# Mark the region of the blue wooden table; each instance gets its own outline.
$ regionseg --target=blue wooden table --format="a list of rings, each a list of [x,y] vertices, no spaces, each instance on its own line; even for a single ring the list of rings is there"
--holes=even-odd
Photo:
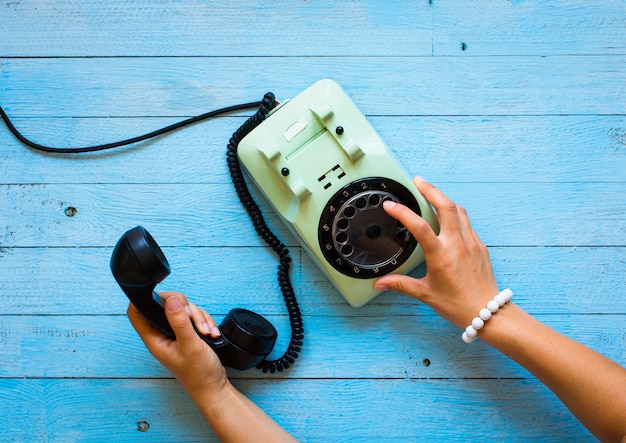
[[[553,327],[625,365],[626,356],[626,1],[547,1],[240,1],[234,2],[113,0],[103,1],[6,1],[0,5],[0,103],[23,133],[39,143],[61,147],[94,144],[128,138],[219,107],[260,99],[269,90],[280,99],[292,97],[320,78],[330,78],[342,85],[411,174],[423,175],[468,209],[476,230],[489,247],[500,286],[514,289],[518,305]],[[161,288],[181,291],[220,320],[235,305],[265,314],[279,328],[278,350],[284,348],[289,325],[275,279],[276,261],[254,232],[231,187],[224,157],[227,140],[252,110],[205,122],[149,142],[111,152],[82,155],[40,154],[25,147],[0,125],[0,441],[214,441],[214,436],[180,386],[147,352],[125,317],[127,300],[108,272],[112,247],[123,232],[139,223],[147,227],[162,245],[174,271]],[[329,284],[262,200],[270,223],[289,246],[295,259],[294,282],[304,316],[307,340],[296,366],[278,375],[231,371],[233,383],[302,441],[594,441],[590,435],[545,387],[524,370],[481,343],[463,344],[459,331],[417,301],[388,292],[361,309],[351,309]]]

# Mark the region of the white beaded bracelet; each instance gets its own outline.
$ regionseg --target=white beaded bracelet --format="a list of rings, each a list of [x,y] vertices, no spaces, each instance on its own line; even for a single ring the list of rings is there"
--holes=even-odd
[[[503,306],[511,300],[513,296],[513,292],[508,288],[503,290],[487,303],[487,307],[480,310],[478,316],[473,319],[471,324],[467,326],[465,330],[462,334],[462,340],[466,343],[470,343],[474,341],[477,335],[478,331],[484,327],[486,321]]]

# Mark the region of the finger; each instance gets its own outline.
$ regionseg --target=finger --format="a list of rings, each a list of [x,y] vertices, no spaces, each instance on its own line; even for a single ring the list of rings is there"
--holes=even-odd
[[[158,293],[162,300],[161,306],[165,309],[165,304],[168,298],[176,296],[176,297],[180,298],[187,312],[190,317],[192,316],[192,309],[191,311],[190,303],[187,299],[185,295],[181,293],[172,291],[167,291],[163,292]]]
[[[184,302],[183,298],[178,295],[172,295],[167,298],[165,302],[165,313],[169,323],[176,337],[178,344],[182,351],[192,345],[199,338],[194,329],[191,321],[189,313]]]
[[[436,252],[440,244],[439,239],[429,224],[422,218],[405,205],[388,200],[383,203],[384,210],[392,217],[402,223],[422,246],[426,256]]]
[[[466,233],[470,233],[473,230],[470,223],[469,218],[469,217],[465,208],[461,206],[457,206],[457,211],[459,222],[460,227],[462,232]]]
[[[378,290],[389,290],[407,295],[417,299],[423,301],[426,291],[427,283],[422,279],[418,279],[404,275],[396,274],[390,274],[380,278],[374,283],[374,288]]]
[[[459,206],[458,208],[460,228],[460,231],[466,245],[476,248],[476,247],[480,248],[485,247],[478,235],[475,231],[471,225],[467,212],[464,207]]]
[[[201,333],[205,335],[209,334],[214,337],[219,337],[221,333],[213,318],[201,308],[190,302],[183,293],[171,292],[162,292],[158,294],[163,300],[165,305],[168,298],[175,296],[180,298],[185,306],[185,309],[195,326]]]
[[[416,177],[413,182],[424,197],[436,210],[439,221],[441,227],[441,231],[454,231],[458,230],[459,222],[458,209],[456,204],[437,188],[420,177]]]
[[[199,331],[205,335],[210,335],[214,337],[219,337],[221,334],[219,329],[216,323],[212,317],[204,310],[193,303],[190,303],[189,306],[191,307],[192,315],[191,317],[194,324]]]
[[[459,223],[459,231],[462,237],[466,243],[471,242],[475,243],[477,237],[470,223],[468,215],[466,209],[460,206],[457,206],[457,211]]]

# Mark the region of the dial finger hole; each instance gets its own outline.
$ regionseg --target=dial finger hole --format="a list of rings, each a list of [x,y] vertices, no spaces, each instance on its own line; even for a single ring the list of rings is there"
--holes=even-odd
[[[347,257],[353,254],[354,250],[353,246],[349,245],[350,244],[346,244],[341,247],[341,254],[346,257]]]
[[[347,242],[348,238],[348,237],[347,233],[343,232],[339,232],[336,236],[335,239],[337,243],[342,244]]]
[[[408,236],[406,231],[400,231],[396,233],[395,236],[398,240],[406,241],[408,240]]]
[[[381,203],[381,199],[379,195],[377,194],[373,194],[369,196],[369,204],[372,206],[377,206]]]
[[[356,211],[355,207],[351,206],[348,206],[344,209],[343,214],[344,216],[348,218],[352,218],[355,216],[356,212]]]
[[[339,230],[344,230],[348,229],[349,225],[349,221],[347,219],[343,218],[338,220],[336,225]]]
[[[367,206],[367,202],[366,198],[362,197],[359,198],[355,200],[357,201],[354,202],[355,206],[359,209],[363,209]]]

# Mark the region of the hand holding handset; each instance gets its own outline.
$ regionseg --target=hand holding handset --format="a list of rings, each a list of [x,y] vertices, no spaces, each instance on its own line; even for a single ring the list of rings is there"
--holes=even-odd
[[[156,242],[145,228],[138,226],[124,233],[116,244],[110,262],[111,270],[117,282],[132,303],[150,323],[170,339],[175,339],[174,333],[168,322],[158,294],[153,289],[170,274],[170,266],[165,256]],[[196,330],[198,334],[216,353],[224,366],[242,370],[249,369],[263,361],[272,350],[277,337],[277,332],[270,322],[260,315],[246,309],[236,308],[230,311],[219,326],[221,333],[220,338],[213,338]]]

